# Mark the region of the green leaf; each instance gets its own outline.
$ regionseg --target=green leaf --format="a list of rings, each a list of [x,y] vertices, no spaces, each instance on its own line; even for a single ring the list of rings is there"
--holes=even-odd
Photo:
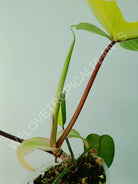
[[[82,139],[84,137],[81,137],[81,136],[77,130],[73,129],[69,132],[68,138],[78,138]],[[57,140],[60,138],[64,131],[65,130],[62,130],[58,132],[57,135]]]
[[[96,26],[92,24],[88,23],[80,23],[77,25],[73,25],[70,27],[75,27],[77,29],[83,30],[98,34],[107,38],[110,40],[112,40],[112,37]]]
[[[66,102],[65,95],[66,97],[66,92],[61,92],[60,97],[60,106],[58,116],[58,123],[60,126],[64,126],[64,125],[66,121]]]
[[[58,149],[56,148],[51,148],[50,145],[50,140],[46,138],[38,137],[34,137],[36,138],[32,138],[22,142],[17,149],[17,157],[19,161],[23,166],[24,167],[29,170],[34,171],[35,171],[35,169],[27,163],[24,157],[26,155],[30,153],[31,153],[37,149],[40,149],[44,151],[54,151]]]
[[[134,51],[138,51],[138,39],[134,39],[132,40],[124,41],[119,43],[121,47],[122,47],[129,50]]]
[[[99,145],[98,156],[102,157],[108,166],[109,167],[110,167],[113,161],[114,157],[115,149],[114,142],[111,136],[107,135],[102,135],[100,140]]]
[[[80,138],[83,142],[85,147],[88,147],[88,144],[85,138],[82,137],[77,130],[73,129],[72,129],[69,134],[68,137],[69,138]]]
[[[82,137],[77,130],[73,129],[69,132],[68,138],[78,138],[82,140],[84,144],[85,147],[88,147],[88,144],[85,138]],[[62,130],[58,132],[57,135],[57,140],[60,138],[64,131],[65,130]]]
[[[73,129],[72,129],[69,134],[68,137],[69,138],[78,138],[82,139],[83,138],[79,133],[77,130]]]
[[[87,141],[88,146],[88,147],[83,146],[85,147],[83,148],[88,148],[83,150],[85,151],[79,156],[80,157],[76,160],[79,161],[83,156],[84,155],[91,149],[94,148],[94,147],[98,142],[100,138],[98,138],[94,140],[96,141],[94,142],[89,146],[88,142]],[[86,139],[84,140],[88,141]]]
[[[94,147],[98,152],[99,146],[99,142],[100,136],[96,134],[89,134],[86,139],[88,143],[89,147],[91,147],[95,142],[98,142],[94,145],[93,149]],[[84,150],[88,148],[88,147],[84,147]]]
[[[50,140],[51,144],[51,145],[55,146],[56,144],[56,139],[57,129],[57,125],[58,121],[57,123],[59,109],[60,105],[59,101],[60,99],[60,95],[63,90],[64,85],[67,74],[68,71],[71,58],[75,43],[75,35],[73,31],[71,30],[73,34],[73,38],[74,38],[72,43],[70,47],[64,64],[61,74],[58,86],[56,92],[54,100],[52,105],[51,118],[52,116],[51,121],[51,139],[50,137],[51,141]]]
[[[90,148],[93,144],[94,145],[93,148],[97,149],[98,153],[98,156],[103,158],[108,166],[109,168],[112,163],[114,157],[115,149],[114,142],[112,138],[108,135],[104,135],[100,136],[96,134],[91,134],[89,135],[88,135],[86,139],[89,145]],[[96,142],[95,146],[94,143],[94,142]]]
[[[138,38],[138,21],[136,22],[132,22],[130,23],[125,20],[116,2],[117,1],[95,0],[87,0],[88,3],[95,16],[96,16],[99,21],[107,31],[112,37],[115,41],[119,41],[124,39],[120,38],[120,33],[126,36],[128,40],[129,39]]]

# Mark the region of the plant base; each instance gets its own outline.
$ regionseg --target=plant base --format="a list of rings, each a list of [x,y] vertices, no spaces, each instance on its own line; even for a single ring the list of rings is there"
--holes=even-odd
[[[96,159],[92,157],[88,154],[87,156],[83,156],[79,162],[74,166],[72,168],[67,174],[63,176],[63,178],[57,183],[60,184],[105,184],[106,178],[104,170],[102,166],[102,165],[99,164]],[[46,170],[43,176],[41,175],[36,178],[33,182],[35,183],[33,184],[52,184],[54,181],[67,166],[69,166],[69,164],[67,163],[63,163],[62,161],[62,163],[51,168],[47,171]]]

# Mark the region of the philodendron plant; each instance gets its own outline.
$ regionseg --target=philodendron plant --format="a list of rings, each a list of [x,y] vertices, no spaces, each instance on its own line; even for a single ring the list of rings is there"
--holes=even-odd
[[[51,134],[50,138],[36,137],[25,140],[19,138],[8,134],[0,130],[1,135],[21,143],[17,150],[17,156],[21,164],[26,168],[33,171],[35,170],[30,164],[25,161],[25,155],[30,153],[37,149],[42,150],[54,155],[56,161],[59,156],[64,162],[70,161],[68,166],[58,177],[53,183],[58,183],[61,179],[80,159],[87,152],[91,150],[93,157],[101,158],[100,163],[105,164],[109,167],[111,166],[114,156],[115,149],[114,142],[111,136],[107,135],[98,135],[93,133],[89,135],[85,138],[81,136],[79,132],[73,128],[74,125],[83,107],[88,95],[91,88],[96,77],[101,65],[107,54],[114,45],[118,43],[122,48],[134,51],[138,51],[138,22],[129,23],[125,21],[119,8],[115,1],[97,0],[87,0],[88,3],[92,11],[101,24],[107,32],[107,33],[96,26],[92,24],[88,23],[80,23],[77,25],[73,25],[70,27],[78,29],[87,31],[98,34],[107,38],[111,42],[104,51],[99,60],[91,76],[84,92],[76,110],[75,111],[73,116],[67,125],[66,118],[66,93],[64,90],[64,85],[68,70],[71,57],[75,43],[75,35],[71,28],[73,34],[73,41],[71,45],[66,59],[63,68],[52,107],[51,114]],[[84,145],[84,152],[76,161],[68,138],[77,138],[81,139]],[[70,154],[68,154],[61,148],[64,141],[66,141]],[[61,126],[61,131],[57,132],[58,125]],[[86,177],[82,183],[89,183]]]

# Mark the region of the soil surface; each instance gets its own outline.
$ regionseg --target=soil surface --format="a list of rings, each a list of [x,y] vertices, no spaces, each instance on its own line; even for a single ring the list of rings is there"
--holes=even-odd
[[[95,158],[91,157],[90,153],[89,155],[88,153],[87,156],[83,156],[76,166],[73,166],[71,170],[65,175],[63,177],[58,183],[59,184],[105,184],[106,179],[105,174],[103,168]],[[43,176],[41,175],[37,177],[34,181],[34,184],[52,184],[53,182],[68,165],[67,163],[61,163],[61,164],[56,166],[45,172]]]

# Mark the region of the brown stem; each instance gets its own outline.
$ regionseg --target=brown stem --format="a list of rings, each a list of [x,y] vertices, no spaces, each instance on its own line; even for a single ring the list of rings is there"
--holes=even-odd
[[[21,143],[25,140],[23,139],[22,139],[7,133],[1,130],[0,131],[0,135],[12,140],[17,142]]]
[[[64,140],[65,140],[69,133],[76,121],[80,113],[85,102],[90,90],[95,79],[102,63],[107,54],[110,50],[112,47],[116,42],[113,40],[108,46],[103,53],[100,58],[92,74],[85,90],[78,106],[69,124],[62,135],[57,142],[56,146],[59,147],[61,146]]]

